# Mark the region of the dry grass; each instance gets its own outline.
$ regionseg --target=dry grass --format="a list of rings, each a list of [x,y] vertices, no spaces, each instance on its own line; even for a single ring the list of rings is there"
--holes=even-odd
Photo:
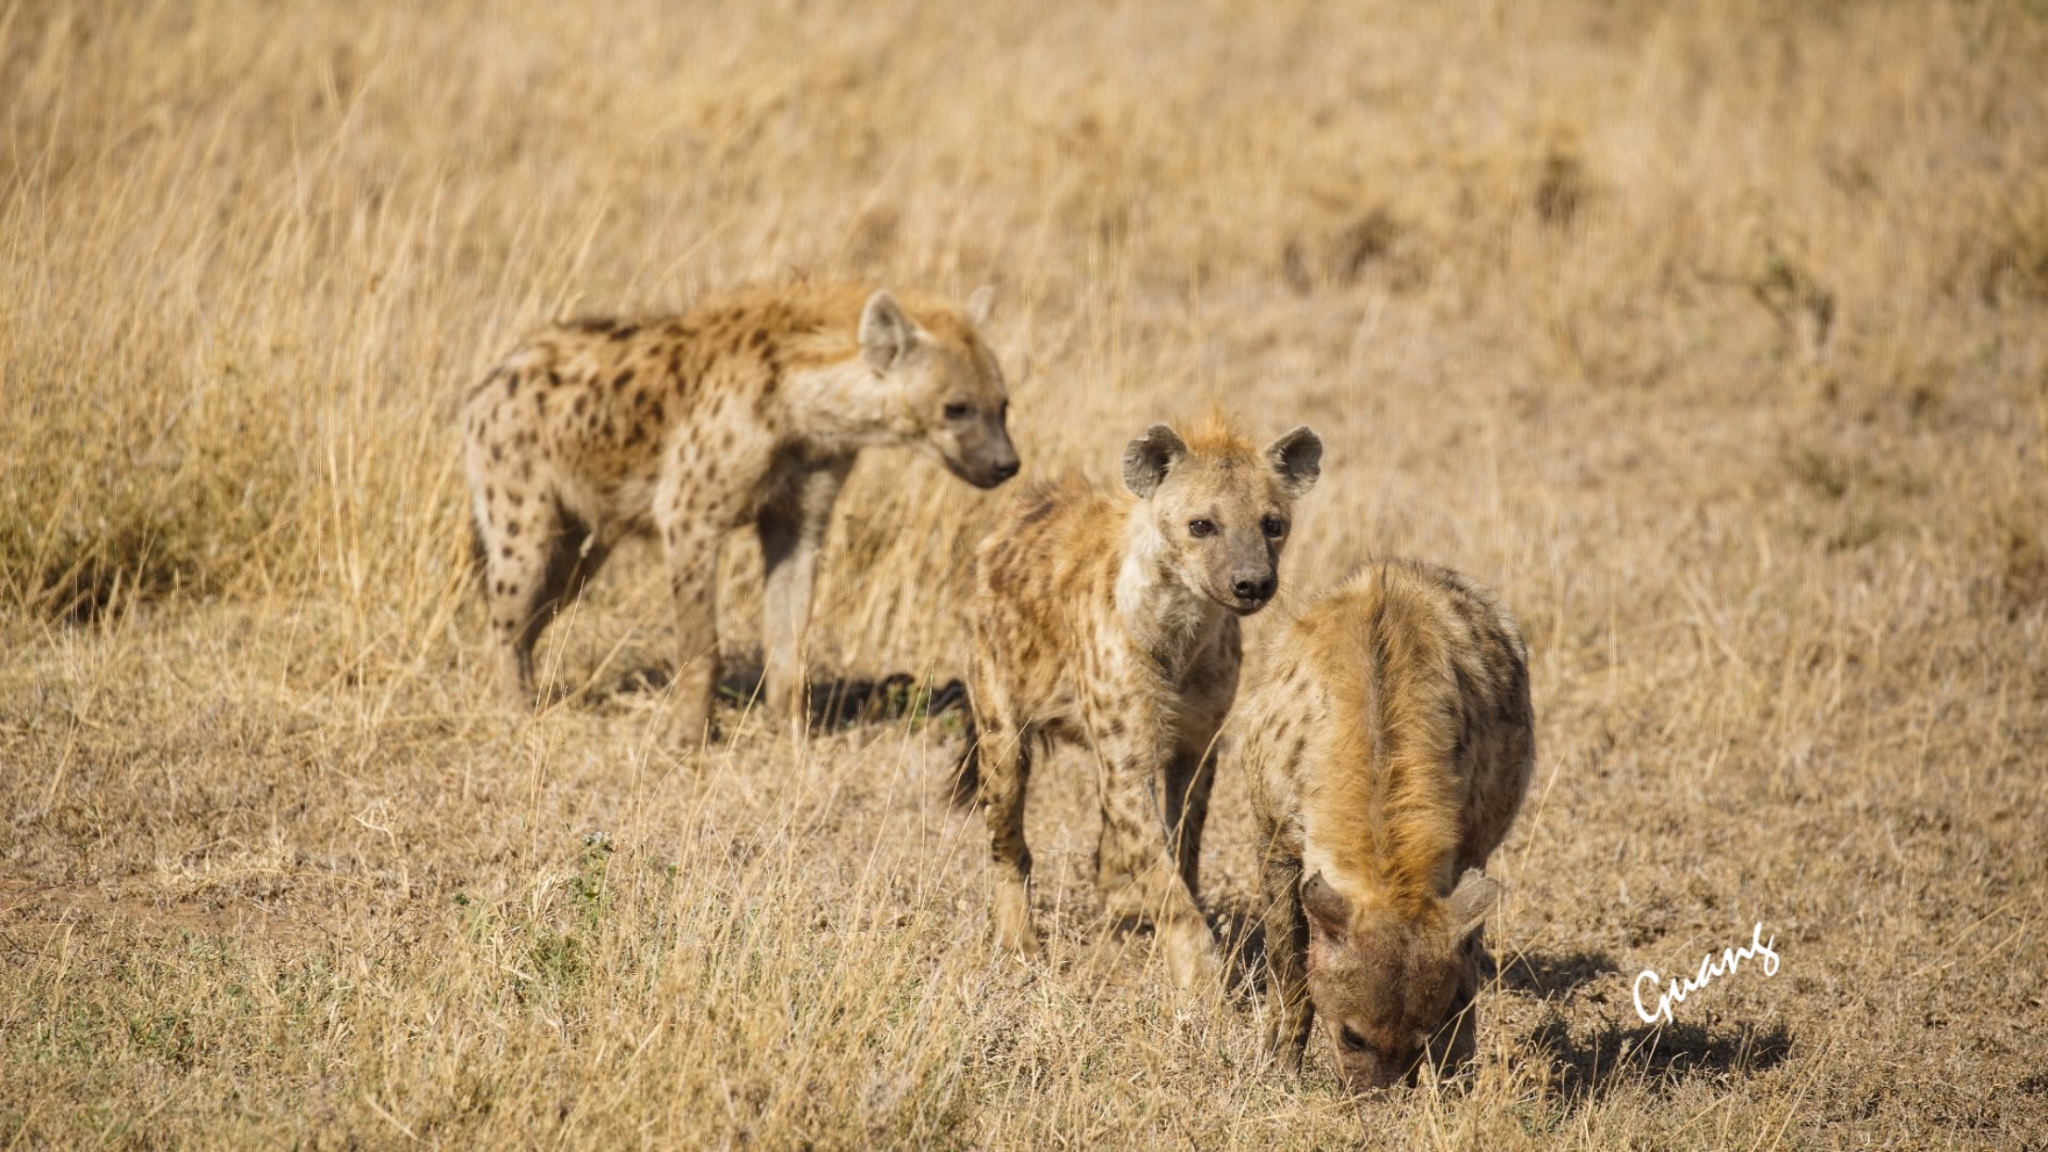
[[[2044,1147],[2048,1125],[2039,1036],[2048,989],[2048,104],[2048,22],[2024,4],[1406,4],[764,5],[0,0],[0,1028],[0,1146],[762,1146]],[[704,288],[791,272],[852,273],[955,292],[995,279],[1027,470],[1107,465],[1145,422],[1223,399],[1274,431],[1305,420],[1331,448],[1289,569],[1298,590],[1384,551],[1451,562],[1499,588],[1530,635],[1543,751],[1536,794],[1497,866],[1509,885],[1475,1083],[1353,1107],[1322,1070],[1285,1084],[1258,1057],[1256,999],[1201,1004],[1170,996],[1148,942],[1101,925],[1086,878],[1094,826],[1078,756],[1049,764],[1033,814],[1051,956],[1022,969],[988,953],[980,833],[936,801],[958,722],[906,716],[836,728],[801,753],[747,724],[732,745],[681,758],[658,749],[655,696],[617,687],[663,662],[664,615],[650,558],[626,556],[550,644],[559,677],[597,692],[528,720],[487,711],[450,407],[457,386],[533,323],[563,311],[676,307]],[[902,457],[862,466],[830,549],[823,626],[831,675],[956,675],[962,565],[992,500]],[[1637,970],[1685,971],[1764,921],[1784,966],[1719,980],[1654,1031],[1629,1006]],[[1252,854],[1240,780],[1225,771],[1209,873],[1219,923],[1248,910]],[[738,659],[754,649],[748,545],[725,610]]]

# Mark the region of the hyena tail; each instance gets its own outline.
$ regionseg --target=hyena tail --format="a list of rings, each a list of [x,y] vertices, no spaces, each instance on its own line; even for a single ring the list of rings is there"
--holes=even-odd
[[[965,724],[965,747],[955,764],[949,785],[949,800],[954,808],[964,810],[974,807],[979,797],[980,779],[978,734],[971,714]]]

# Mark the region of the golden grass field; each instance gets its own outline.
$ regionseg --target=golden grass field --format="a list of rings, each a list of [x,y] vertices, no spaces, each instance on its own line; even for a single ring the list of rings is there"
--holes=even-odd
[[[2048,1148],[2048,13],[2033,3],[1216,3],[908,5],[184,0],[0,0],[0,1149],[89,1147]],[[556,682],[588,691],[531,718],[498,711],[487,678],[452,411],[462,386],[531,327],[561,314],[676,309],[716,286],[842,274],[954,294],[992,280],[1027,479],[1074,465],[1108,478],[1123,442],[1153,420],[1226,404],[1264,438],[1305,421],[1329,446],[1269,619],[1368,557],[1407,553],[1454,565],[1498,589],[1529,636],[1541,758],[1528,806],[1491,870],[1508,884],[1470,1081],[1358,1103],[1339,1098],[1320,1052],[1297,1084],[1263,1061],[1257,995],[1176,996],[1145,936],[1104,925],[1090,883],[1092,769],[1071,749],[1042,767],[1030,817],[1048,956],[1023,966],[988,948],[984,832],[940,799],[961,720],[920,706],[961,672],[966,558],[999,502],[904,454],[866,459],[840,507],[820,596],[820,677],[858,685],[900,672],[922,685],[797,747],[753,716],[727,713],[731,742],[681,756],[659,744],[666,592],[651,549],[626,553],[544,643]],[[1204,893],[1220,932],[1251,912],[1254,852],[1242,779],[1224,765]],[[1762,922],[1783,963],[1718,979],[1651,1029],[1630,1004],[1637,972],[1688,973]],[[723,612],[735,665],[757,660],[757,554],[736,538]]]

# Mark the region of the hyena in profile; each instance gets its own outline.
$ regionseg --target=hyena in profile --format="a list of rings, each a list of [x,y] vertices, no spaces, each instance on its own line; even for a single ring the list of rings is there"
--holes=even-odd
[[[1321,441],[1300,427],[1262,450],[1214,418],[1185,438],[1158,424],[1125,450],[1122,475],[1135,500],[1071,479],[1024,493],[977,551],[970,684],[975,725],[961,769],[961,791],[978,789],[993,847],[995,935],[999,946],[1028,953],[1037,949],[1027,894],[1032,859],[1024,838],[1023,813],[1034,745],[1057,736],[1087,744],[1097,759],[1102,822],[1096,864],[1098,886],[1112,915],[1151,917],[1164,943],[1174,976],[1185,987],[1215,973],[1218,958],[1197,901],[1200,844],[1214,768],[1213,738],[1235,695],[1241,651],[1238,618],[1259,611],[1276,593],[1279,556],[1290,534],[1292,506],[1318,478]]]
[[[1500,893],[1498,884],[1478,871],[1506,834],[1527,789],[1535,754],[1526,649],[1515,623],[1488,590],[1445,568],[1397,560],[1365,569],[1314,602],[1274,636],[1265,666],[1233,723],[1264,844],[1261,880],[1273,1016],[1270,1047],[1286,1066],[1297,1069],[1316,1015],[1322,1018],[1341,1080],[1353,1091],[1415,1081],[1422,1055],[1440,1067],[1464,1063],[1475,1047],[1471,1012],[1480,972],[1480,927]]]
[[[1006,430],[1007,394],[999,364],[980,334],[992,297],[985,287],[961,310],[940,302],[843,284],[804,284],[711,297],[680,317],[636,322],[597,320],[548,327],[499,363],[468,396],[462,422],[493,644],[504,686],[523,707],[534,694],[532,652],[539,634],[625,536],[653,535],[664,550],[677,612],[677,659],[672,738],[685,743],[703,737],[718,677],[714,587],[719,548],[728,531],[752,523],[765,560],[764,615],[766,702],[771,714],[802,721],[804,647],[816,561],[837,493],[863,447],[904,446],[920,449],[978,488],[995,487],[1018,472],[1019,462]]]

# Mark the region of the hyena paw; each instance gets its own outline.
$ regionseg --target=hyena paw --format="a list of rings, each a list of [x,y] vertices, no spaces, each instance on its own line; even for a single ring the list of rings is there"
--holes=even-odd
[[[719,737],[718,727],[710,716],[708,708],[678,706],[668,725],[668,743],[677,750],[686,752],[716,741]]]
[[[1205,989],[1219,985],[1222,977],[1223,967],[1213,939],[1204,924],[1196,922],[1177,927],[1168,934],[1168,965],[1176,983],[1184,990]]]
[[[1022,888],[999,892],[994,911],[994,934],[996,946],[999,950],[1026,957],[1037,956],[1040,946],[1039,937],[1030,919],[1028,907],[1028,896]]]
[[[1298,1075],[1301,1069],[1304,1053],[1297,1039],[1298,1031],[1284,1013],[1277,1013],[1268,1023],[1265,1040],[1267,1053],[1281,1071],[1288,1075]]]

